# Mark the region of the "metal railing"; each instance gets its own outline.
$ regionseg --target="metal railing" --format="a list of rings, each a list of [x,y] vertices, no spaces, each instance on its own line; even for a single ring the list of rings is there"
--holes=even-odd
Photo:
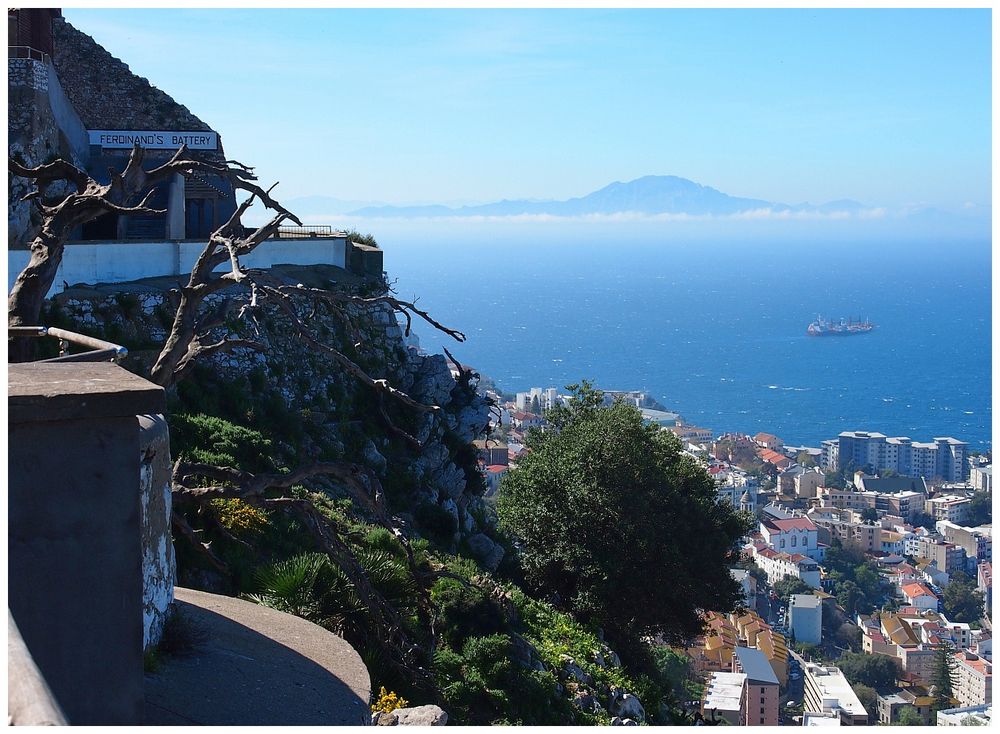
[[[30,59],[46,63],[49,61],[49,55],[44,52],[29,46],[8,46],[8,59]]]
[[[64,714],[37,666],[19,631],[15,621],[8,607],[8,724],[15,726],[65,726],[67,722]]]
[[[37,361],[40,363],[91,362],[108,361],[118,363],[128,355],[128,350],[123,346],[85,335],[53,327],[34,326],[30,327],[8,327],[8,337],[53,337],[59,339],[59,348],[60,356]],[[69,353],[70,344],[89,348],[91,350],[73,354]]]
[[[332,237],[336,235],[341,235],[344,233],[335,232],[331,225],[307,225],[303,226],[280,226],[275,236],[280,239],[305,238],[309,238]]]

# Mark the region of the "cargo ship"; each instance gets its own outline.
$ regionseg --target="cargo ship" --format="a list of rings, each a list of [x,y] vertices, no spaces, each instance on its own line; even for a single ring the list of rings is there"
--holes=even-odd
[[[876,326],[867,319],[862,320],[846,320],[842,318],[836,322],[825,320],[822,316],[818,316],[816,321],[810,323],[807,329],[807,334],[813,336],[837,336],[850,335],[870,332]]]

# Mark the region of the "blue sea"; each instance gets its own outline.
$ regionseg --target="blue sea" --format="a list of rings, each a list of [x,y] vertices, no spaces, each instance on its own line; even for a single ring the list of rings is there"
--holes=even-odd
[[[442,345],[511,392],[588,380],[605,389],[643,389],[690,422],[719,432],[773,432],[790,445],[815,445],[845,430],[870,430],[922,440],[951,435],[981,450],[991,446],[991,255],[989,242],[867,242],[807,240],[751,242],[633,236],[577,228],[573,233],[526,227],[502,231],[485,223],[444,232],[423,226],[391,228],[379,238],[385,253],[385,266],[400,297],[414,297],[439,320],[466,333],[468,341],[460,345],[424,326],[416,329],[424,349],[437,352]],[[829,318],[867,317],[878,326],[872,333],[842,338],[807,337],[805,328],[819,313]]]

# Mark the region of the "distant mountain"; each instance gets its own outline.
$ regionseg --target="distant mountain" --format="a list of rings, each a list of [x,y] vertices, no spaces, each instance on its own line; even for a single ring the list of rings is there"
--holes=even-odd
[[[440,205],[412,206],[366,206],[347,213],[352,216],[375,218],[396,217],[491,216],[539,215],[574,216],[630,212],[644,214],[730,215],[752,210],[769,209],[773,211],[810,212],[856,211],[864,208],[862,204],[847,199],[816,206],[806,203],[793,206],[763,200],[732,196],[677,176],[646,176],[629,182],[615,182],[585,196],[561,201],[507,200],[473,206],[451,207]]]
[[[361,208],[368,208],[382,205],[382,202],[350,200],[345,200],[327,196],[305,196],[291,199],[282,203],[299,217],[308,217],[346,214],[351,211]]]

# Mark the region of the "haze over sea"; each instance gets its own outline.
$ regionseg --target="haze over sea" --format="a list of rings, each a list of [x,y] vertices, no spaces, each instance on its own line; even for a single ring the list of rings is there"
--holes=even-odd
[[[746,240],[734,232],[718,240],[681,234],[668,237],[626,226],[617,234],[605,227],[547,225],[443,224],[426,219],[419,223],[368,222],[385,250],[385,266],[401,297],[415,296],[435,318],[468,334],[468,342],[458,345],[423,325],[416,329],[425,350],[438,352],[443,344],[510,393],[534,386],[563,386],[585,378],[606,389],[642,389],[692,423],[715,431],[773,432],[792,445],[817,445],[845,430],[870,430],[922,440],[949,435],[969,442],[972,449],[989,448],[991,438],[991,255],[989,242],[949,240],[926,242],[824,239],[804,229],[792,238]],[[838,338],[809,338],[805,327],[816,317],[869,317],[878,327],[869,334]]]

